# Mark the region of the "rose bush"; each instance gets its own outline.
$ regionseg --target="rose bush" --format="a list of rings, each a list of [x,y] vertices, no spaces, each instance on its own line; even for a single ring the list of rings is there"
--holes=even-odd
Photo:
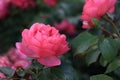
[[[1,53],[0,60],[0,80],[58,80],[120,80],[120,40],[120,5],[119,0],[0,0],[0,14],[4,14],[0,20],[0,55]],[[5,10],[10,14],[8,17],[4,10]],[[20,36],[22,32],[22,37]],[[67,46],[69,42],[69,47]],[[34,24],[31,26],[29,25]],[[81,15],[81,20],[80,18]]]

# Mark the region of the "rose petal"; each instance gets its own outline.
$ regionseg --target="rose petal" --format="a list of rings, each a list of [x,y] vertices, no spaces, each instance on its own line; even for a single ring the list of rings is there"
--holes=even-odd
[[[36,54],[26,47],[27,46],[21,45],[23,44],[18,42],[17,41],[16,46],[21,53],[25,54],[25,55],[30,57],[37,58],[39,55]]]
[[[6,78],[6,76],[2,73],[0,71],[0,78]]]
[[[46,57],[38,59],[38,63],[39,62],[43,65],[47,66],[48,67],[57,66],[61,64],[61,63],[60,59],[55,56],[50,56],[52,57]]]
[[[112,7],[109,11],[109,13],[113,13],[115,9],[115,7]]]
[[[90,28],[90,27],[87,21],[83,21],[82,29],[83,27],[83,29],[87,29]]]

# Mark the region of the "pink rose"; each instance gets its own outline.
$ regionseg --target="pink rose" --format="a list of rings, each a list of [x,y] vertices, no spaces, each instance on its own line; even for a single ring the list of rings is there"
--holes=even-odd
[[[11,68],[12,66],[12,69],[16,69],[15,70],[20,67],[24,69],[31,64],[31,61],[26,60],[27,56],[23,54],[19,54],[21,53],[15,48],[12,48],[9,50],[7,55],[10,60],[12,64]]]
[[[23,54],[19,54],[21,53],[15,48],[11,48],[8,52],[7,55],[10,60],[10,61],[14,62],[20,59],[26,59],[27,56]]]
[[[23,9],[33,8],[35,5],[35,0],[11,0],[11,3],[16,6]]]
[[[8,7],[9,5],[9,1],[7,0],[0,0],[0,19],[4,19],[9,13]]]
[[[30,29],[24,29],[22,33],[22,42],[20,43],[21,42],[16,43],[16,46],[18,49],[19,50],[24,54],[30,57],[35,58],[42,64],[49,67],[60,65],[61,63],[60,59],[57,57],[65,53],[69,50],[68,46],[68,42],[66,40],[66,36],[64,35],[59,34],[58,30],[57,30],[53,27],[52,27],[49,25],[45,25],[41,23],[36,23],[32,25]]]
[[[59,0],[44,0],[44,1],[47,5],[52,7],[55,6],[58,1]]]
[[[7,56],[0,56],[0,67],[10,67],[11,66],[11,62],[10,64],[9,60]]]
[[[0,78],[5,79],[7,77],[2,73],[0,71]]]
[[[95,18],[99,19],[104,15],[106,14],[104,13],[110,12],[108,13],[113,13],[114,11],[115,6],[114,8],[114,6],[116,2],[116,0],[86,0],[85,3],[82,14],[81,19],[86,22],[88,23],[90,25],[89,26],[86,27],[86,23],[85,26],[83,22],[83,28],[90,28],[88,27],[93,26],[93,27],[95,26],[91,25],[90,24],[93,24],[91,20],[91,18]]]
[[[57,23],[54,24],[57,29],[61,31],[63,31],[70,35],[72,35],[76,33],[76,30],[74,25],[70,23],[66,20],[65,19],[60,23],[59,24]]]

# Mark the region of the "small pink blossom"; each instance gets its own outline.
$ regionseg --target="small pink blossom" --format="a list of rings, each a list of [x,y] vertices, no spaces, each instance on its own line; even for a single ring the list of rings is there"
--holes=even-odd
[[[116,2],[116,0],[86,0],[85,3],[82,14],[81,19],[84,21],[83,24],[83,28],[90,28],[90,26],[94,27],[94,26],[90,24],[93,24],[91,20],[91,18],[95,18],[99,19],[108,12],[111,13],[113,13],[115,8],[114,6]],[[89,23],[89,26],[84,25],[84,23],[85,21],[88,25]]]
[[[11,3],[16,6],[23,9],[33,8],[35,5],[35,0],[11,0]]]
[[[61,63],[60,59],[57,57],[65,53],[69,50],[68,46],[68,42],[66,40],[66,36],[62,34],[63,35],[59,34],[58,30],[57,30],[53,27],[49,26],[51,25],[47,25],[40,23],[36,23],[32,25],[30,29],[24,29],[22,33],[22,42],[17,42],[16,45],[17,49],[21,51],[24,54],[30,57],[35,58],[42,64],[49,67],[60,65]]]
[[[72,35],[76,33],[76,30],[74,25],[70,23],[66,20],[65,19],[60,23],[59,24],[57,23],[54,24],[55,28],[56,28],[61,31],[63,31],[70,35]]]
[[[44,1],[47,5],[52,7],[56,5],[58,1],[59,0],[44,0]]]

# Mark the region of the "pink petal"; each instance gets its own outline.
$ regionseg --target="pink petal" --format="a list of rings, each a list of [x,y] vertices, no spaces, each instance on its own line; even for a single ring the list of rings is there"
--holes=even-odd
[[[115,7],[112,7],[109,11],[109,13],[113,13],[115,9]]]
[[[2,73],[0,71],[0,78],[6,78],[6,76]]]
[[[61,64],[61,63],[60,59],[55,56],[50,56],[52,57],[46,57],[38,59],[38,63],[39,62],[43,65],[47,66],[48,67],[57,66]]]
[[[83,26],[82,27],[83,29],[87,29],[90,28],[90,27],[87,21],[83,21]]]
[[[27,46],[21,45],[23,44],[18,42],[17,41],[16,46],[20,52],[27,56],[34,58],[36,58],[40,56],[36,54],[26,47]]]

